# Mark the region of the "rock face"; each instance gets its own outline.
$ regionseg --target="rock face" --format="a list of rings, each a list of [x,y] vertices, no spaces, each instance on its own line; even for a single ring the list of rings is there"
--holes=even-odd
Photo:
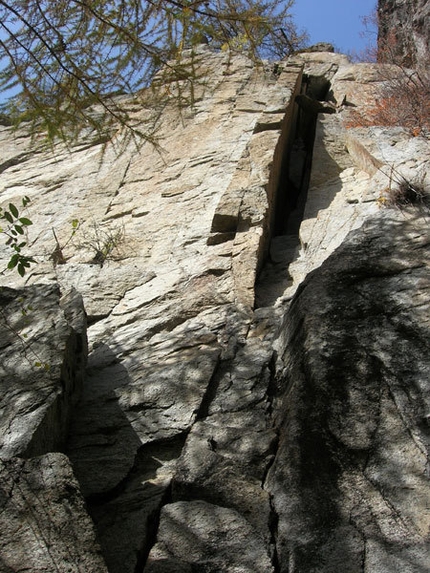
[[[427,0],[414,0],[410,1],[398,0],[378,0],[378,61],[385,62],[393,62],[392,57],[406,67],[421,67],[428,70],[428,65],[430,53],[430,6]]]
[[[17,458],[0,461],[1,496],[0,501],[0,529],[2,533],[0,544],[0,570],[5,573],[25,570],[35,572],[45,571],[62,573],[83,571],[91,573],[101,573],[106,571],[99,547],[95,540],[94,527],[86,511],[84,502],[67,457],[63,454],[51,453],[28,460]]]
[[[373,65],[351,65],[344,55],[311,51],[272,65],[257,66],[245,58],[200,47],[191,60],[205,79],[188,95],[188,85],[171,84],[156,130],[157,145],[119,140],[107,147],[89,135],[73,148],[32,151],[24,134],[14,138],[6,127],[0,131],[4,149],[1,199],[7,204],[29,195],[32,239],[38,262],[26,279],[28,293],[40,293],[57,340],[65,340],[71,313],[58,310],[59,292],[80,292],[88,318],[89,357],[82,392],[69,422],[46,431],[41,413],[32,431],[23,414],[28,399],[38,413],[42,371],[30,369],[22,396],[6,392],[7,427],[22,427],[22,436],[44,435],[37,448],[35,438],[20,438],[13,447],[4,443],[4,465],[14,477],[32,467],[35,493],[44,481],[46,463],[59,475],[64,471],[70,497],[54,489],[50,503],[59,505],[58,521],[73,506],[71,530],[82,512],[82,536],[76,536],[74,553],[67,562],[62,539],[53,538],[56,567],[113,573],[214,571],[234,573],[337,571],[424,573],[429,531],[427,449],[429,280],[427,199],[387,208],[405,178],[417,189],[429,187],[429,142],[398,129],[360,128],[345,130],[344,121],[353,105],[363,109],[378,87],[379,77]],[[16,330],[21,332],[18,295],[5,287]],[[133,119],[151,127],[153,114],[128,101]],[[173,93],[179,88],[193,103],[178,111]],[[28,570],[56,570],[37,557],[28,561]],[[12,273],[4,275],[9,287],[18,288],[20,279]],[[93,522],[105,564],[101,560],[85,507]],[[16,567],[7,548],[0,555],[10,569]],[[70,372],[82,370],[81,358],[72,360]],[[42,547],[48,547],[43,534],[34,534]],[[5,512],[4,527],[16,518]],[[6,364],[17,365],[13,354]]]
[[[85,504],[68,458],[57,450],[64,449],[68,434],[71,414],[79,399],[82,390],[87,356],[86,323],[81,297],[73,290],[61,297],[58,285],[33,285],[19,289],[13,289],[3,286],[0,291],[1,311],[1,343],[2,360],[0,367],[1,411],[0,422],[0,571],[7,572],[19,570],[57,572],[87,571],[97,573],[106,571],[99,547],[96,542],[94,527],[86,511]]]
[[[82,389],[87,356],[86,323],[81,297],[73,290],[61,298],[58,285],[35,285],[18,290],[2,287],[0,293],[2,320],[1,340],[2,358],[0,369],[0,383],[2,402],[0,425],[1,430],[0,445],[2,457],[7,458],[14,456],[33,456],[64,448],[72,409],[76,405]]]
[[[430,303],[429,234],[420,216],[388,211],[368,220],[359,230],[351,233],[334,254],[301,285],[285,317],[280,359],[283,365],[278,383],[277,426],[281,427],[279,446],[267,483],[278,517],[278,559],[293,572],[369,571],[424,572],[428,566],[430,511],[428,440],[430,345],[428,313]]]

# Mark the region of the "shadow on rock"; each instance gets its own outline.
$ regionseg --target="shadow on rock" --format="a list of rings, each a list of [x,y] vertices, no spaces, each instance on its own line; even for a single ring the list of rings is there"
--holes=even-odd
[[[350,235],[325,263],[311,274],[298,290],[287,312],[284,324],[283,365],[276,414],[281,431],[278,453],[267,483],[279,518],[277,537],[279,562],[292,573],[347,571],[351,573],[383,571],[425,573],[425,556],[429,550],[427,534],[430,521],[428,471],[428,432],[430,352],[430,330],[428,320],[430,312],[430,260],[428,224],[419,214],[387,210]]]

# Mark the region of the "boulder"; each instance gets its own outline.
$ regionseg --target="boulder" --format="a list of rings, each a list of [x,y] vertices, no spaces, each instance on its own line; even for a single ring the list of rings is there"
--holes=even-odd
[[[58,285],[33,285],[22,289],[0,288],[1,322],[0,344],[2,355],[0,370],[0,391],[2,398],[0,422],[0,456],[5,459],[15,456],[29,457],[64,448],[69,428],[71,413],[81,395],[87,356],[86,321],[81,297],[73,290],[62,297]]]
[[[1,485],[0,504],[0,570],[5,573],[24,570],[33,572],[60,573],[108,573],[95,538],[94,526],[87,513],[83,498],[67,457],[59,453],[51,453],[27,460],[20,458],[0,459],[0,481]]]
[[[253,530],[247,521],[237,511],[198,500],[190,502],[178,502],[166,505],[162,511],[157,543],[150,552],[144,573],[190,573],[197,569],[201,571],[222,571],[226,573],[273,573],[273,568],[261,538]]]
[[[292,573],[347,571],[377,573],[384,571],[424,573],[429,550],[430,492],[428,477],[428,432],[430,353],[429,340],[430,282],[429,231],[423,220],[429,215],[418,208],[402,211],[388,209],[367,220],[361,229],[351,232],[336,251],[304,281],[296,293],[286,314],[279,343],[279,377],[274,422],[280,427],[279,447],[266,484],[278,517],[277,548],[279,561]]]

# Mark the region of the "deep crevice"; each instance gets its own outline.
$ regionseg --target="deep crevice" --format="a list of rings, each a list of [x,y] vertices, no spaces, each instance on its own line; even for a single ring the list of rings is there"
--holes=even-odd
[[[160,521],[161,511],[164,506],[172,502],[172,482],[168,485],[161,500],[159,508],[149,515],[146,524],[146,529],[148,533],[147,539],[145,545],[138,554],[137,561],[134,573],[141,573],[143,572],[151,550],[156,542]]]
[[[172,482],[171,478],[165,483],[157,483],[157,470],[163,466],[163,462],[168,464],[179,458],[189,432],[185,431],[173,437],[160,440],[140,447],[136,455],[134,465],[120,483],[108,492],[87,498],[88,511],[94,522],[97,535],[109,573],[123,573],[123,563],[118,560],[118,554],[123,554],[124,559],[135,560],[134,572],[139,573],[143,571],[149,554],[156,541],[161,511],[164,506],[172,501]],[[125,553],[118,530],[125,527],[128,532],[128,545]],[[122,516],[120,510],[125,507],[127,514]],[[147,513],[142,515],[142,508],[147,508]],[[129,524],[123,523],[131,519]]]
[[[303,219],[310,179],[318,113],[308,108],[299,106],[296,99],[297,111],[295,125],[293,125],[294,137],[292,144],[285,150],[281,170],[280,181],[275,198],[272,234],[269,251],[267,259],[260,272],[255,287],[255,308],[270,306],[279,298],[292,283],[292,279],[288,271],[289,264],[296,258],[300,246],[299,229]],[[323,100],[326,96],[329,86],[329,82],[319,85],[316,78],[304,76],[302,81],[301,94],[316,101]]]
[[[269,523],[268,525],[270,533],[270,547],[271,555],[270,555],[273,568],[273,573],[281,573],[281,567],[279,561],[277,549],[277,538],[279,517],[275,509],[274,510],[273,499],[270,495],[270,510]]]

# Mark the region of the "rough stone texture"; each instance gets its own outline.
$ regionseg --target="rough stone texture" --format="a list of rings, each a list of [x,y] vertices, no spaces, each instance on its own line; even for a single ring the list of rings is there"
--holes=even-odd
[[[89,360],[82,397],[72,419],[66,449],[94,524],[109,573],[153,571],[303,572],[324,566],[331,572],[346,569],[337,556],[345,553],[350,572],[393,573],[401,560],[417,573],[424,545],[428,479],[422,472],[424,429],[408,411],[421,409],[424,376],[395,360],[411,345],[410,331],[425,332],[428,268],[424,266],[425,218],[385,208],[394,173],[428,186],[429,142],[398,129],[345,129],[350,108],[369,104],[381,80],[375,65],[351,65],[343,55],[324,52],[298,54],[284,62],[257,67],[245,57],[198,49],[194,63],[207,80],[195,86],[193,104],[178,110],[171,97],[179,87],[172,83],[156,130],[158,148],[148,142],[138,148],[117,138],[117,148],[86,137],[71,149],[29,151],[25,135],[13,138],[6,127],[0,130],[4,152],[1,199],[6,204],[28,194],[32,199],[28,215],[34,222],[30,236],[39,261],[27,278],[28,284],[58,282],[64,291],[72,285],[82,294],[88,316]],[[135,102],[128,102],[133,119],[149,127],[153,117]],[[298,94],[320,101],[327,97],[330,105],[296,105]],[[422,339],[417,367],[422,369],[429,349]],[[117,244],[104,260],[100,254],[113,236]],[[383,481],[395,473],[405,490]],[[12,286],[21,280],[11,272],[2,278]],[[308,337],[314,345],[311,353],[305,351]],[[73,219],[81,222],[71,237]],[[424,305],[406,302],[420,296]],[[395,443],[402,444],[400,462]]]
[[[179,502],[165,506],[162,511],[158,541],[150,555],[145,572],[152,573],[190,573],[194,571],[222,571],[226,573],[272,573],[273,569],[262,541],[242,515],[231,509],[212,505],[203,501],[194,501],[189,503]]]
[[[430,51],[430,6],[427,0],[378,0],[378,60],[383,62],[390,58],[389,62],[392,63],[391,57],[398,59],[399,63],[408,67],[421,67],[428,70]]]
[[[13,289],[3,286],[0,291],[1,308],[0,420],[0,571],[75,572],[87,571],[95,573],[102,573],[106,570],[96,538],[94,529],[69,461],[62,453],[47,453],[65,448],[71,414],[81,395],[87,357],[86,321],[81,297],[73,290],[61,297],[58,285],[39,285]]]
[[[0,345],[2,356],[0,367],[0,392],[1,398],[0,421],[0,454],[3,459],[14,456],[32,456],[63,448],[66,440],[71,412],[80,397],[87,357],[86,325],[81,297],[73,290],[62,298],[57,286],[35,285],[17,290],[4,287],[0,289],[1,317]]]
[[[346,571],[357,572],[406,572],[423,573],[428,570],[430,514],[428,415],[430,404],[429,312],[430,308],[430,235],[425,221],[428,215],[413,209],[409,213],[390,210],[368,220],[361,230],[353,232],[322,266],[311,274],[299,288],[286,315],[279,350],[281,363],[275,419],[281,428],[279,448],[267,482],[279,520],[277,538],[278,559],[290,573]]]
[[[5,573],[24,571],[51,573],[106,573],[106,569],[98,546],[95,541],[94,527],[86,511],[84,503],[67,457],[58,453],[52,453],[28,460],[14,458],[0,461],[0,572]]]
[[[230,506],[246,512],[248,503],[252,506],[254,524],[248,524],[268,547],[269,496],[261,488],[265,465],[273,452],[272,438],[267,436],[266,401],[271,346],[246,343],[253,322],[254,284],[269,247],[275,200],[286,150],[291,144],[296,107],[293,99],[300,89],[302,65],[257,66],[242,56],[233,57],[202,48],[199,57],[208,81],[194,88],[194,105],[179,113],[174,104],[166,106],[156,130],[158,148],[147,142],[139,150],[130,144],[118,157],[114,149],[88,140],[69,151],[57,146],[55,158],[45,151],[36,156],[24,152],[25,138],[11,139],[6,129],[2,133],[9,162],[2,173],[2,201],[17,201],[23,193],[31,198],[32,231],[40,262],[30,275],[27,282],[56,280],[63,286],[73,285],[83,296],[89,322],[90,352],[86,385],[71,427],[67,450],[96,526],[109,570],[125,573],[142,567],[151,546],[160,508],[168,499],[177,458],[185,472],[188,458],[181,455],[186,437],[195,422],[221,410],[230,416],[231,432],[241,432],[242,419],[231,414],[247,408],[252,437],[262,440],[258,469],[245,480],[239,470],[247,465],[250,452],[239,453],[232,463],[222,448],[218,454],[219,468],[237,464],[231,471],[236,481],[223,489],[222,479],[214,495],[226,498],[230,489],[238,494]],[[122,241],[103,264],[95,264],[96,251],[108,234],[121,233]],[[178,479],[175,495],[184,500],[194,480]],[[57,247],[52,227],[59,242],[65,264],[55,263],[51,256]],[[143,122],[148,120],[148,113],[136,108],[131,112]],[[80,219],[79,229],[70,241],[72,219]],[[227,423],[220,415],[209,427]],[[223,390],[215,401],[216,386]]]

